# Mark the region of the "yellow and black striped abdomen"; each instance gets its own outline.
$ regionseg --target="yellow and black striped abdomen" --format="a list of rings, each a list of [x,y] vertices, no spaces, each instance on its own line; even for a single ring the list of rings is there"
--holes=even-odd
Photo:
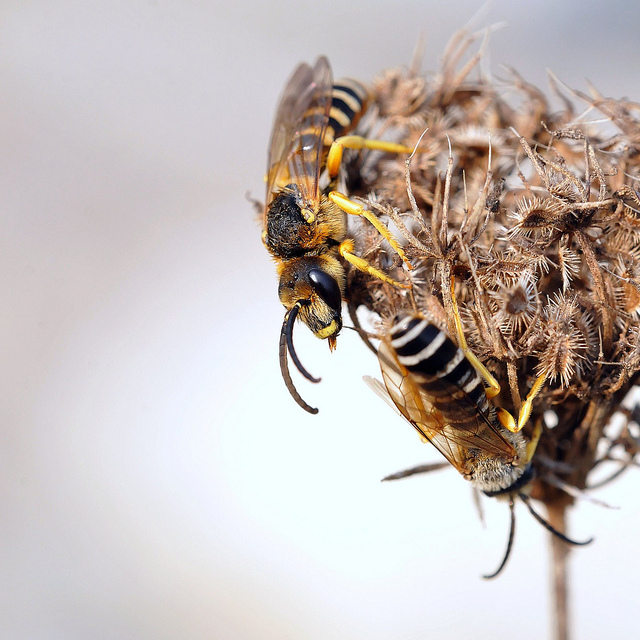
[[[366,111],[368,94],[364,86],[352,79],[343,79],[336,82],[332,88],[332,102],[329,114],[329,121],[323,143],[328,147],[335,139],[353,130],[356,126],[362,114]]]
[[[414,317],[409,320],[397,323],[390,332],[390,343],[400,364],[407,369],[414,379],[428,395],[431,402],[451,426],[467,429],[472,428],[477,422],[479,412],[487,419],[493,419],[494,413],[491,409],[480,377],[461,349],[442,331],[422,317]]]
[[[453,466],[479,489],[492,495],[511,490],[523,475],[528,461],[526,454],[526,442],[522,432],[512,433],[501,423],[496,410],[488,401],[482,378],[465,354],[445,333],[421,316],[416,315],[397,320],[381,344],[379,356],[384,383],[391,398],[399,410],[424,439],[429,440]]]
[[[329,118],[326,127],[322,133],[317,124],[318,106],[312,106],[304,115],[302,119],[303,125],[299,133],[300,144],[301,148],[312,148],[316,146],[324,147],[325,154],[335,139],[354,130],[361,117],[366,110],[368,93],[365,87],[354,80],[344,79],[333,84],[331,92],[331,106],[328,114]],[[305,173],[310,174],[310,167]],[[322,134],[322,140],[318,139]]]

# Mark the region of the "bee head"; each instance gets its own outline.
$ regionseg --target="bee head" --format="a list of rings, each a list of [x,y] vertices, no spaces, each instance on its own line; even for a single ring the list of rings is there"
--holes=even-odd
[[[336,338],[342,327],[341,308],[345,284],[344,270],[336,258],[325,255],[320,257],[304,258],[289,261],[282,266],[280,274],[279,295],[281,301],[287,309],[280,336],[280,362],[283,379],[292,396],[300,406],[310,413],[316,413],[317,409],[311,407],[300,397],[290,377],[287,360],[289,355],[299,372],[312,382],[319,382],[319,378],[314,378],[303,366],[297,356],[293,343],[293,327],[297,316],[321,339],[327,339],[331,349],[335,348]]]
[[[345,285],[344,269],[334,257],[326,256],[304,258],[292,261],[281,272],[278,292],[281,302],[288,309],[292,309],[296,303],[299,307],[298,316],[319,339],[335,339],[342,327],[341,307]]]

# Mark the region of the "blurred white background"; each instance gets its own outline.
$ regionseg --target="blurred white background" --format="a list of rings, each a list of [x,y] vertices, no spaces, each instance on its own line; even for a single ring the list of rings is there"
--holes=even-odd
[[[487,584],[479,576],[496,568],[507,540],[508,508],[486,500],[487,529],[479,524],[468,485],[452,470],[393,484],[378,482],[387,473],[439,457],[362,384],[362,374],[377,374],[377,363],[352,332],[344,332],[334,355],[300,326],[296,340],[303,362],[324,381],[314,386],[295,378],[304,397],[321,410],[317,417],[306,415],[290,398],[278,374],[277,343],[283,312],[276,295],[276,279],[245,192],[262,199],[267,145],[274,108],[284,83],[297,62],[328,53],[336,73],[368,81],[383,68],[408,63],[421,32],[427,36],[424,69],[435,70],[447,40],[481,8],[481,2],[399,1],[395,3],[198,1],[33,2],[5,0],[0,8],[0,284],[4,310],[0,316],[0,637],[5,638],[222,638],[542,638],[549,630],[547,534],[519,505],[515,549],[503,576]],[[566,84],[585,90],[587,78],[605,94],[639,100],[638,3],[537,0],[517,3],[493,1],[472,24],[473,30],[505,20],[507,27],[492,34],[487,62],[498,76],[503,63],[515,67],[530,81],[546,88],[545,69],[550,67]],[[621,510],[582,504],[572,512],[571,532],[577,539],[595,535],[596,543],[573,554],[571,581],[575,638],[637,638],[639,475],[633,471],[597,495]]]

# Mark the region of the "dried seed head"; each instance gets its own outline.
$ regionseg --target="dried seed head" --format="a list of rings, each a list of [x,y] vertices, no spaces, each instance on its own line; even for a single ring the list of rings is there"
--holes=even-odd
[[[422,111],[426,101],[427,93],[427,84],[425,78],[416,76],[401,69],[391,69],[383,72],[379,77],[374,80],[373,89],[380,112],[380,117],[384,119],[404,119],[409,118]]]
[[[512,248],[503,252],[498,252],[494,255],[486,258],[486,266],[479,267],[477,271],[481,283],[489,290],[501,287],[510,287],[521,281],[531,280],[535,280],[534,273],[536,269],[532,269],[532,262],[526,259],[518,252]]]
[[[386,72],[376,81],[372,131],[399,135],[397,140],[412,148],[428,127],[407,171],[405,155],[373,153],[364,160],[369,170],[356,172],[359,179],[350,189],[351,196],[374,196],[371,206],[384,222],[395,221],[414,269],[410,276],[366,222],[353,220],[354,227],[369,230],[359,236],[359,251],[373,266],[400,280],[412,280],[412,292],[398,289],[347,266],[350,306],[363,305],[381,319],[392,319],[397,313],[421,311],[438,319],[438,326],[452,334],[451,275],[455,280],[456,299],[468,345],[504,389],[497,402],[513,413],[538,375],[549,379],[533,402],[530,424],[555,412],[554,428],[545,429],[532,462],[538,474],[531,493],[548,504],[572,502],[572,494],[549,482],[551,464],[559,464],[565,485],[581,491],[598,460],[597,442],[609,441],[604,428],[640,374],[640,108],[631,102],[572,94],[606,116],[578,126],[572,100],[563,97],[564,110],[551,113],[542,93],[514,74],[508,103],[495,85],[473,69],[481,55],[463,63],[464,49],[473,39],[464,38],[445,55],[441,72],[428,81],[402,70]],[[629,447],[635,455],[640,443]],[[394,216],[405,224],[402,231]]]
[[[594,342],[593,323],[590,315],[582,311],[576,297],[572,296],[568,297],[562,294],[556,294],[548,303],[545,309],[545,317],[543,325],[542,345],[538,350],[539,363],[536,369],[538,375],[546,375],[550,381],[560,378],[561,385],[566,388],[575,374],[583,372],[585,365],[589,366],[587,355]]]
[[[515,223],[513,227],[510,231],[510,236],[521,235],[527,237],[537,235],[541,235],[546,238],[551,237],[554,232],[558,229],[558,225],[564,220],[563,209],[554,199],[546,198],[533,197],[531,198],[522,198],[517,201],[517,209],[511,216]]]
[[[539,298],[533,275],[529,271],[525,270],[516,282],[509,286],[499,283],[497,291],[490,291],[489,295],[495,309],[493,316],[501,331],[505,336],[512,339],[516,338],[529,327],[536,316],[539,309]]]

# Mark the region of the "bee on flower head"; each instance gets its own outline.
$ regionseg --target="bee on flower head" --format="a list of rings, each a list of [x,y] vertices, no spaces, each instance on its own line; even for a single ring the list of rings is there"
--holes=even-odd
[[[531,413],[533,401],[544,384],[546,376],[542,375],[535,381],[516,419],[504,409],[495,406],[489,401],[500,392],[499,384],[467,347],[455,305],[458,345],[443,331],[419,314],[397,317],[381,342],[378,353],[384,384],[370,378],[366,380],[379,395],[388,398],[425,441],[434,445],[450,464],[486,496],[506,497],[510,502],[511,526],[506,553],[498,569],[484,578],[496,577],[505,565],[511,549],[515,528],[514,499],[519,496],[539,522],[556,536],[571,544],[588,544],[571,540],[555,529],[533,510],[526,490],[536,473],[531,461],[541,434],[541,422],[536,423],[532,437],[528,442],[522,431]],[[397,479],[434,469],[432,465],[418,467],[388,476],[385,480]]]
[[[342,325],[342,303],[346,294],[345,261],[378,279],[401,288],[411,287],[397,281],[354,254],[354,243],[347,233],[347,214],[361,216],[370,221],[411,269],[400,245],[374,214],[335,190],[344,148],[368,148],[394,153],[410,153],[414,149],[390,142],[366,139],[355,135],[345,135],[353,130],[367,106],[369,96],[364,86],[353,80],[334,81],[328,59],[320,56],[313,67],[305,63],[299,65],[286,85],[275,118],[268,155],[266,203],[263,216],[263,242],[276,263],[279,278],[278,293],[280,300],[287,310],[280,335],[280,361],[283,378],[292,396],[301,407],[312,413],[318,412],[302,399],[293,385],[288,368],[287,353],[298,369],[309,381],[318,382],[302,365],[294,349],[292,335],[294,322],[298,317],[318,338],[326,340],[333,350]],[[320,181],[326,172],[326,185]]]

